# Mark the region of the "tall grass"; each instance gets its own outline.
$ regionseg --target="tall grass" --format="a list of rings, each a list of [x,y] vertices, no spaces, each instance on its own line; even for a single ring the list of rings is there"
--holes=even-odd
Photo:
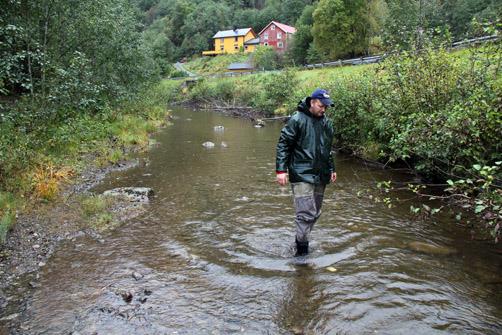
[[[61,184],[70,178],[83,167],[89,164],[87,157],[93,156],[93,163],[101,166],[116,163],[126,157],[129,148],[134,147],[138,150],[146,149],[149,143],[148,136],[160,126],[166,123],[167,104],[178,97],[180,82],[166,80],[146,90],[140,95],[114,108],[107,108],[96,114],[78,114],[61,122],[50,124],[32,122],[33,128],[28,131],[23,125],[14,118],[9,122],[0,123],[0,242],[4,241],[5,235],[14,222],[16,210],[21,209],[24,198],[31,202],[40,200],[51,201],[58,196]]]

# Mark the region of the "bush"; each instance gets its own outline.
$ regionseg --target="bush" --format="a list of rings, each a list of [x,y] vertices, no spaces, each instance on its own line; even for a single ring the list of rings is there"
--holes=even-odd
[[[444,50],[434,51],[429,49],[417,54],[406,54],[386,60],[381,70],[384,74],[379,77],[373,101],[373,105],[381,124],[374,135],[376,140],[384,145],[385,154],[393,160],[400,159],[410,161],[417,170],[425,174],[446,176],[453,173],[461,173],[461,170],[474,164],[491,164],[500,158],[499,128],[502,121],[499,102],[501,89],[494,64],[490,65],[482,64],[489,56],[489,49],[468,60],[452,56]]]
[[[268,46],[259,46],[254,53],[254,64],[255,68],[262,70],[274,70],[280,68],[280,59],[276,51],[272,47]]]

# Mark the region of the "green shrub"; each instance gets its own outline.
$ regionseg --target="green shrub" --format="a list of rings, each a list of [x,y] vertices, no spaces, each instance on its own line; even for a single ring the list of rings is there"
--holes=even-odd
[[[487,49],[468,61],[464,58],[457,58],[443,50],[433,50],[429,49],[416,54],[405,54],[387,60],[383,65],[384,75],[379,76],[373,105],[378,116],[380,125],[376,130],[375,139],[384,145],[385,154],[393,160],[400,159],[410,161],[417,170],[425,174],[443,175],[443,178],[450,173],[459,173],[474,164],[491,164],[500,158],[500,127],[502,120],[500,109],[500,83],[494,70],[495,65],[485,65],[491,51]]]
[[[15,220],[15,203],[16,201],[14,197],[11,193],[0,192],[0,243],[3,243],[10,228],[13,224]]]

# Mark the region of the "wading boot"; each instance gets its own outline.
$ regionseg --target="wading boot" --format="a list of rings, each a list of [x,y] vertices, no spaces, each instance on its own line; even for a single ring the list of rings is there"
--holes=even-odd
[[[308,241],[304,242],[301,242],[295,239],[296,245],[296,252],[295,257],[302,256],[304,256],[308,254],[308,249],[309,243]]]

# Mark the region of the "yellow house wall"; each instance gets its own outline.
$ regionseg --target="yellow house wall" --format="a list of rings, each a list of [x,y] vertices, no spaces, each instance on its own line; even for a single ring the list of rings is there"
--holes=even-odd
[[[240,52],[240,49],[244,47],[244,42],[251,39],[255,38],[255,35],[250,31],[244,36],[238,36],[236,42],[234,37],[227,37],[223,38],[223,42],[221,42],[221,38],[214,39],[214,50],[218,53],[235,53]],[[248,46],[248,50],[245,51],[250,52],[255,50],[255,46]],[[220,49],[223,44],[223,50]],[[236,50],[235,45],[238,45]]]
[[[254,52],[256,49],[256,45],[248,45],[246,50],[244,51],[247,52]]]

